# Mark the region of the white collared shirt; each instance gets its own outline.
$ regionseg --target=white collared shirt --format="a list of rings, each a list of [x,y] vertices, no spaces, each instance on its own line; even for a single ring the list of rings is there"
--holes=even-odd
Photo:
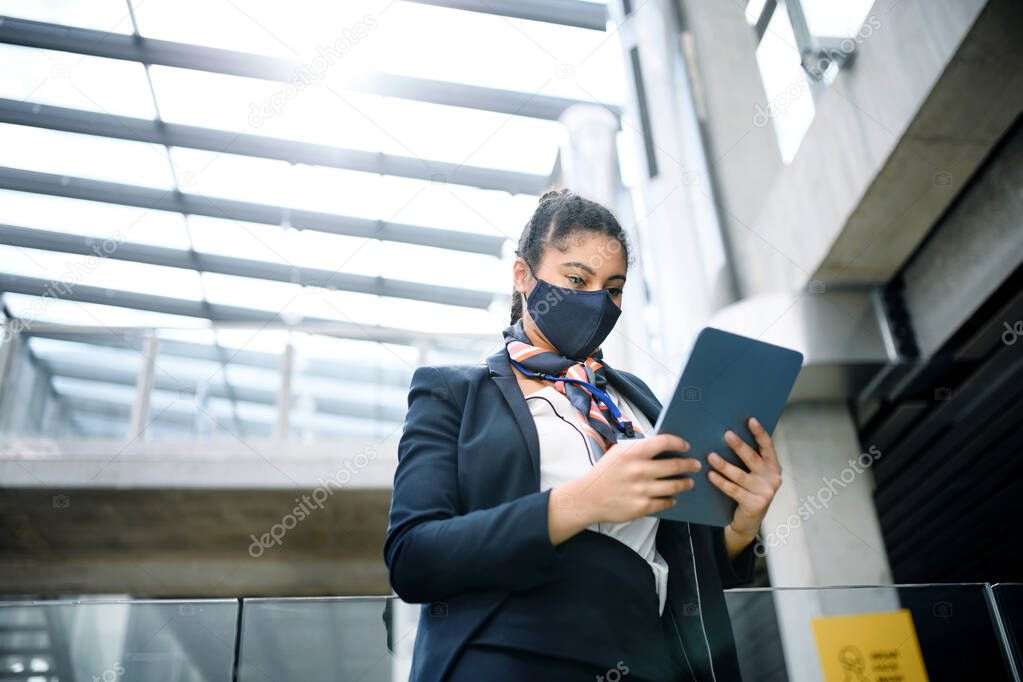
[[[540,490],[556,487],[586,474],[596,458],[591,456],[587,440],[580,429],[582,417],[567,398],[551,384],[525,397],[537,429],[540,447]],[[625,523],[602,522],[590,525],[587,529],[605,534],[625,544],[646,560],[654,574],[659,603],[659,613],[663,613],[666,598],[668,566],[655,547],[659,517],[645,516]],[[643,414],[622,397],[614,388],[607,384],[605,389],[622,413],[622,417],[639,425],[644,434],[651,435],[653,428]]]

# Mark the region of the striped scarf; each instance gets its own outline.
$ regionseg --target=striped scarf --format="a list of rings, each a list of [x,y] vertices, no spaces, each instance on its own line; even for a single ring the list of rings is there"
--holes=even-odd
[[[586,382],[607,393],[607,382],[602,361],[602,350],[598,347],[582,363],[566,358],[558,353],[532,345],[524,332],[521,319],[502,331],[509,359],[518,363],[531,372],[537,372]],[[596,462],[622,435],[614,425],[615,419],[606,404],[600,400],[584,385],[567,381],[554,381],[555,389],[565,395],[583,418],[583,432]],[[645,437],[640,428],[633,422],[635,438]]]

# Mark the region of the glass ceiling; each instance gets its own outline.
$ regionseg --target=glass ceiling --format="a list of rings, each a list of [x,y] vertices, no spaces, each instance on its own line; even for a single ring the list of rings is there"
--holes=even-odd
[[[439,330],[480,336],[477,344],[433,344],[429,358],[468,362],[491,350],[506,322],[510,247],[535,205],[536,196],[435,181],[237,154],[230,144],[215,151],[136,141],[144,124],[117,117],[186,125],[236,139],[266,139],[322,145],[498,173],[525,174],[543,188],[555,165],[563,130],[557,121],[491,111],[472,87],[512,91],[532,100],[549,96],[621,106],[626,87],[619,46],[612,33],[394,0],[335,3],[234,2],[227,0],[0,1],[0,16],[270,56],[300,64],[310,85],[299,88],[277,81],[0,43],[0,99],[59,108],[32,111],[92,114],[126,139],[68,131],[58,123],[0,122],[0,276],[8,283],[74,281],[75,293],[57,300],[4,286],[3,313],[35,323],[157,327],[165,353],[158,364],[192,395],[193,406],[171,405],[181,396],[157,378],[153,394],[154,434],[196,433],[200,408],[250,434],[265,434],[274,423],[273,396],[279,382],[277,366],[255,368],[230,360],[245,351],[262,352],[256,365],[280,356],[289,341],[297,351],[293,427],[303,438],[353,429],[377,433],[400,414],[408,379],[425,346],[341,338],[269,328],[259,331],[211,327],[204,312],[217,305],[298,320],[338,321],[372,332],[375,327],[409,330],[425,339]],[[41,337],[30,337],[30,350],[54,372],[52,388],[82,410],[75,423],[87,435],[123,434],[135,389],[122,375],[141,366],[137,346]],[[413,291],[438,285],[491,297],[490,306],[465,305],[437,293],[429,300],[300,285],[262,272],[261,264],[410,284]],[[374,72],[470,86],[464,107],[375,94],[358,88]],[[466,235],[436,246],[331,233],[355,220]],[[145,262],[168,252],[230,259],[228,271]],[[133,248],[122,257],[96,259],[81,253],[82,238],[116,239]],[[378,411],[369,423],[328,398],[356,390]],[[207,215],[178,213],[148,204],[178,194],[210,208]],[[286,218],[294,211],[320,211],[332,226],[326,231],[293,228]],[[329,364],[343,357],[391,378],[376,383]],[[239,205],[283,211],[284,221],[255,222],[239,212]],[[12,238],[12,227],[21,239],[57,237],[62,248],[35,248]],[[216,391],[203,396],[197,377],[216,374]],[[192,308],[164,310],[159,301],[181,301]],[[470,246],[472,237],[492,246]]]

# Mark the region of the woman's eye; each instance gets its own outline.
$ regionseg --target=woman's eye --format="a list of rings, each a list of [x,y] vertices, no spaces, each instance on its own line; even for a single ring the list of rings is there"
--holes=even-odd
[[[623,290],[620,288],[614,287],[616,288],[611,288],[607,290],[610,294],[611,296],[616,297],[620,296],[623,294]]]
[[[572,283],[576,285],[582,285],[585,283],[582,277],[575,275],[566,275],[566,278]]]

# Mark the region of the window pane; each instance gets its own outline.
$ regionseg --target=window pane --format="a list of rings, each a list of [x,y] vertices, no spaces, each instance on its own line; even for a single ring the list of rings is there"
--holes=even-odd
[[[144,186],[159,189],[172,189],[172,178],[165,148],[159,145],[142,143],[0,123],[0,165],[29,170]]]
[[[0,0],[0,14],[15,17],[117,33],[132,33],[132,26],[127,4],[120,0],[91,0],[86,3],[79,0],[33,0],[29,3],[25,0]]]
[[[11,99],[29,101],[90,111],[152,119],[155,113],[143,67],[139,63],[3,44],[0,44],[0,62],[5,65],[0,71],[0,96]]]
[[[323,269],[328,271],[382,277],[504,293],[510,281],[510,266],[491,256],[456,252],[443,249],[332,234],[196,216],[188,216],[196,250],[200,252],[298,266]]]
[[[263,135],[447,162],[546,174],[551,172],[563,128],[556,122],[458,107],[446,106],[348,91],[340,87],[310,87],[298,90],[287,84],[248,78],[156,66],[151,70],[162,117],[168,121],[250,134]]]
[[[138,4],[136,12],[141,33],[150,37],[265,54],[295,60],[336,83],[361,72],[377,70],[520,91],[620,103],[624,97],[624,77],[618,43],[610,33],[390,0],[368,0],[328,3],[305,0],[285,4],[272,2],[208,3],[197,0],[147,0]],[[322,62],[329,71],[321,71],[316,65]]]
[[[105,287],[111,289],[190,300],[201,300],[198,275],[192,270],[159,266],[100,257],[23,248],[0,244],[0,258],[5,273],[54,280],[68,290],[78,286]],[[54,296],[62,296],[62,288],[55,288]],[[117,241],[110,246],[116,247]]]
[[[182,191],[200,194],[215,203],[217,197],[334,213],[341,215],[406,223],[499,236],[516,239],[535,206],[536,198],[528,195],[510,196],[506,193],[398,177],[306,165],[180,148],[173,148],[171,154],[178,176],[188,176],[189,181]]]
[[[834,2],[830,0],[801,0],[808,27],[812,34],[822,36],[832,36],[851,37],[855,35],[865,20],[873,4],[873,0],[845,0],[841,2]]]
[[[764,83],[767,97],[767,111],[762,113],[762,117],[773,121],[783,161],[787,164],[793,158],[814,115],[814,107],[808,79],[800,64],[800,57],[784,3],[779,3],[756,52],[756,56]],[[766,124],[768,120],[759,121],[755,115],[754,123],[760,125]]]
[[[129,242],[183,249],[189,247],[183,217],[179,214],[126,206],[6,190],[0,190],[0,222],[18,226],[100,238],[122,238]]]

